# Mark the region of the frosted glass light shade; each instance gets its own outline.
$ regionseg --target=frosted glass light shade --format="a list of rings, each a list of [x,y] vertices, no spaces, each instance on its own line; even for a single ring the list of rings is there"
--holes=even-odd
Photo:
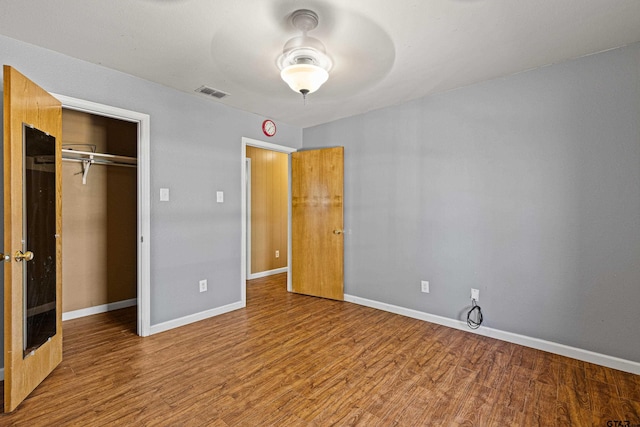
[[[281,78],[288,84],[291,89],[304,95],[315,92],[317,90],[327,81],[329,76],[326,70],[318,66],[311,64],[294,64],[286,67],[281,71]]]

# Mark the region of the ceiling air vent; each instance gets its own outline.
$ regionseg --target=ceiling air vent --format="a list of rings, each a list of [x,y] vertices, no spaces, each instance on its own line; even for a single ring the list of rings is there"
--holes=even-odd
[[[219,99],[221,99],[227,96],[229,96],[229,94],[219,90],[206,86],[202,86],[197,89],[194,91]]]

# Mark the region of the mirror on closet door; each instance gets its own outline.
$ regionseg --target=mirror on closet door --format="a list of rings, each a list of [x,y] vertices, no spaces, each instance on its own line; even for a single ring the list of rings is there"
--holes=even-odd
[[[24,223],[22,253],[24,293],[24,357],[26,357],[56,334],[56,191],[55,138],[35,128],[25,125],[23,129],[23,147],[25,160],[23,166],[23,219]]]

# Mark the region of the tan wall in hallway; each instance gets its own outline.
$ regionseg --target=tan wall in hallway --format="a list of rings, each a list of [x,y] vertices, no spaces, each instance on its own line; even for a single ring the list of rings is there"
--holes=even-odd
[[[287,154],[276,152],[255,147],[246,146],[246,154],[251,160],[251,273],[255,273],[287,267],[288,215],[287,209],[288,197],[288,158]],[[279,251],[279,258],[275,257],[275,251]]]

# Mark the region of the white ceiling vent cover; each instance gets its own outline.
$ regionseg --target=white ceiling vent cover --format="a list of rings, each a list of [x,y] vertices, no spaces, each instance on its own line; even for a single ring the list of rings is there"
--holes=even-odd
[[[204,85],[195,90],[195,91],[199,93],[219,99],[221,99],[227,96],[229,96],[229,94],[219,90],[206,86],[205,87]]]

